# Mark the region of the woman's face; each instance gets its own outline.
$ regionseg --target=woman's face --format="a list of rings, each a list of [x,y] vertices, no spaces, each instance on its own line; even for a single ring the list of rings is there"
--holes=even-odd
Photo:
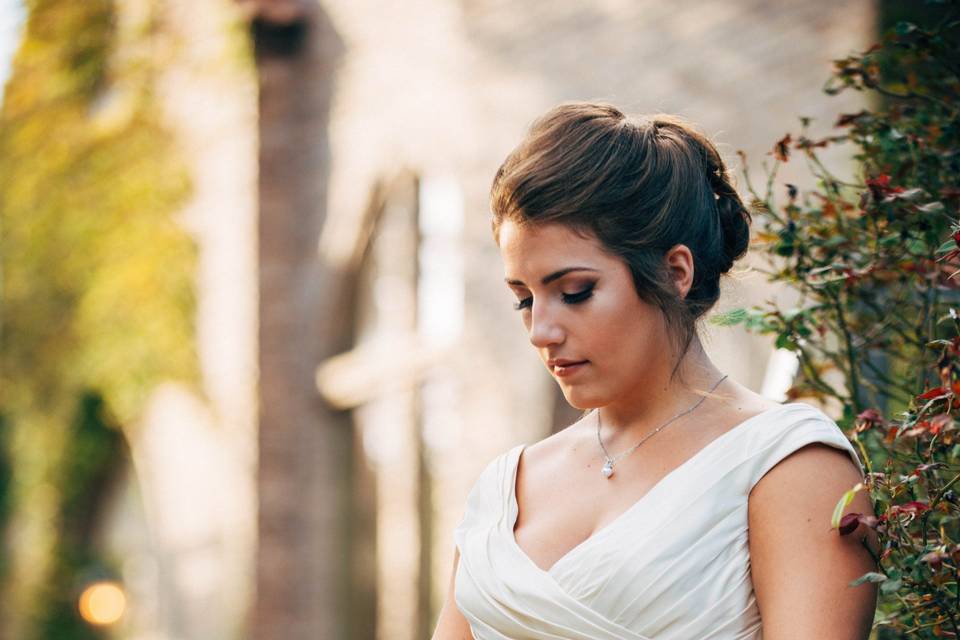
[[[620,259],[605,252],[594,236],[585,239],[566,226],[554,223],[521,227],[511,221],[505,221],[500,228],[498,238],[507,283],[518,299],[516,308],[528,333],[530,342],[560,386],[568,402],[576,408],[587,409],[622,402],[628,404],[634,394],[652,390],[648,387],[671,370],[670,345],[660,309],[639,299],[628,268]],[[560,366],[555,360],[582,363],[568,367]]]

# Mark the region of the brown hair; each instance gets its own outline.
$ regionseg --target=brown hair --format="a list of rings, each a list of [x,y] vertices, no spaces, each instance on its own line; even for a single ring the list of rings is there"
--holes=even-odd
[[[750,215],[731,182],[724,163],[711,141],[682,118],[664,114],[628,117],[610,104],[577,102],[558,105],[535,121],[525,139],[510,153],[497,172],[491,188],[492,230],[497,241],[501,224],[508,219],[520,225],[554,223],[566,225],[585,237],[593,234],[607,251],[623,260],[630,271],[639,298],[660,308],[679,354],[674,375],[694,336],[697,322],[719,299],[719,278],[748,250]],[[694,279],[687,296],[680,298],[663,260],[666,251],[679,243],[688,246],[694,258]]]

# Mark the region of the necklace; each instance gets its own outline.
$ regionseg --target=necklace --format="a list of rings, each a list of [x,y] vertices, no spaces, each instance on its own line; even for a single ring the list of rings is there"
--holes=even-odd
[[[654,435],[676,419],[691,412],[695,409],[706,399],[706,394],[691,407],[677,414],[658,427],[653,431],[645,436],[635,445],[630,449],[622,453],[615,457],[611,457],[603,444],[600,434],[601,425],[599,409],[597,409],[597,436],[600,446],[604,453],[605,463],[601,470],[602,475],[608,479],[613,475],[614,471],[613,465],[617,461],[625,457],[637,449],[648,439]],[[724,379],[729,377],[725,374],[713,385],[708,393],[712,392]]]

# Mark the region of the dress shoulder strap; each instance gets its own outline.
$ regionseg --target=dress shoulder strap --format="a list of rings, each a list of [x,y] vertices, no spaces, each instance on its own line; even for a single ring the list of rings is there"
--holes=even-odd
[[[749,447],[749,483],[751,488],[774,466],[792,453],[809,444],[822,443],[846,452],[863,478],[865,471],[855,449],[847,437],[835,422],[820,410],[810,405],[796,402],[784,406],[784,410],[776,413],[773,420],[751,433],[752,438]]]
[[[453,532],[456,545],[462,550],[462,543],[465,533],[475,527],[496,525],[506,515],[509,502],[509,492],[505,483],[509,477],[508,472],[511,457],[524,445],[518,445],[491,460],[481,472],[468,493],[466,498],[463,517]]]

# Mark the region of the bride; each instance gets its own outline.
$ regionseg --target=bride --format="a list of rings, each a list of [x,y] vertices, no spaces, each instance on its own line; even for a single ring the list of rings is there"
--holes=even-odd
[[[566,103],[544,114],[498,170],[492,188],[493,231],[519,314],[532,345],[572,406],[586,410],[581,420],[538,443],[514,447],[489,463],[471,489],[455,538],[454,571],[433,639],[735,640],[866,639],[870,632],[876,601],[876,585],[847,586],[875,566],[861,540],[877,545],[872,530],[841,537],[829,524],[839,497],[863,478],[863,467],[838,425],[816,408],[802,403],[775,404],[730,379],[713,364],[701,345],[696,323],[719,299],[719,279],[748,248],[750,219],[713,144],[683,120],[672,116],[628,117],[608,104]],[[874,512],[862,491],[850,508],[861,513]]]

